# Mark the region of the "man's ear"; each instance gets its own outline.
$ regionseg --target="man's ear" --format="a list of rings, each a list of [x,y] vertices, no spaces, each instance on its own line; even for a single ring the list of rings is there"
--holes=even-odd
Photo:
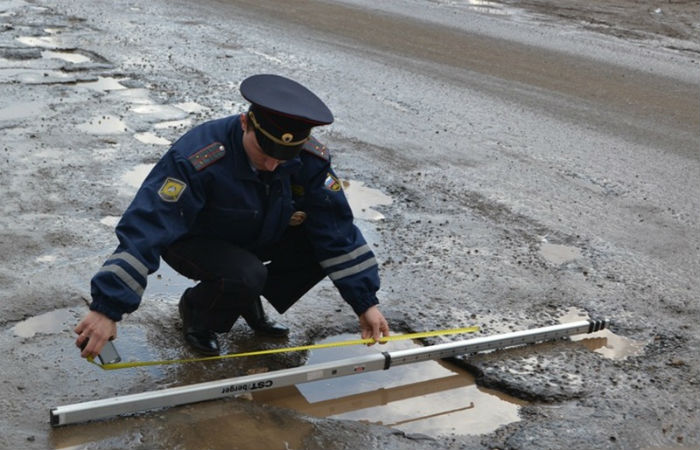
[[[247,114],[243,113],[240,116],[241,123],[243,131],[246,132],[247,132],[248,124],[248,119]]]

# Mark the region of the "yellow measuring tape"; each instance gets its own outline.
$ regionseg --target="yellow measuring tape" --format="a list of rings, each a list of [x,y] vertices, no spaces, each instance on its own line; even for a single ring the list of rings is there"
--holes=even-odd
[[[151,361],[140,361],[105,364],[100,364],[94,361],[92,357],[87,360],[105,370],[116,370],[128,368],[162,365],[191,363],[196,362],[211,361],[224,359],[292,352],[337,347],[377,343],[373,338],[368,338],[327,343],[263,350],[197,358]],[[445,335],[478,332],[479,326],[472,326],[470,327],[448,329],[414,333],[384,337],[379,340],[379,344],[393,341],[415,339]]]

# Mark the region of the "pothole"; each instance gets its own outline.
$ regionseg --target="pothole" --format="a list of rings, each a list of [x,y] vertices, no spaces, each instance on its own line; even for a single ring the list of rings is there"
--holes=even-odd
[[[103,115],[105,116],[95,117],[88,122],[77,125],[78,129],[89,134],[99,135],[114,134],[119,134],[127,131],[127,126],[120,118],[112,115]]]
[[[12,327],[12,331],[17,337],[27,338],[35,336],[37,334],[55,334],[72,329],[76,324],[76,313],[70,309],[59,309],[53,311],[47,312],[27,319],[18,323]]]
[[[55,49],[60,47],[60,42],[58,38],[54,36],[22,36],[16,38],[17,41],[25,45],[32,47],[39,47],[44,48]]]
[[[88,311],[88,307],[82,308],[69,307],[54,310],[31,317],[15,324],[10,330],[17,338],[29,338],[39,335],[57,335],[66,333],[70,335],[72,340],[75,335],[73,330]],[[152,360],[155,356],[153,350],[148,342],[145,331],[137,325],[121,323],[118,329],[118,338],[115,342],[122,357],[126,357],[130,360]],[[160,374],[161,368],[156,370],[150,370],[154,374]]]
[[[138,133],[134,134],[134,138],[141,142],[145,144],[162,145],[164,146],[172,144],[169,140],[152,133],[146,132]]]
[[[288,387],[259,392],[253,395],[253,399],[268,404],[293,409],[308,415],[381,424],[412,433],[421,433],[435,436],[489,433],[503,425],[520,420],[519,410],[526,402],[496,391],[476,386],[474,379],[468,372],[450,364],[440,361],[426,361],[417,363],[393,367],[386,371],[368,372],[345,377],[316,381]],[[312,351],[307,364],[315,364],[370,354],[374,352],[393,351],[422,347],[413,341],[394,341],[385,345],[337,347]],[[344,334],[323,340],[318,343],[357,339],[356,335]]]
[[[617,335],[608,329],[605,329],[594,333],[571,336],[571,340],[579,342],[590,350],[600,354],[609,359],[621,360],[633,356],[637,356],[643,353],[644,343]],[[577,308],[569,308],[563,316],[559,318],[559,322],[563,324],[583,320],[589,320],[590,318],[586,312]]]
[[[49,59],[58,59],[75,64],[83,63],[93,61],[88,57],[78,52],[60,51],[56,51],[46,50],[41,52],[42,58]]]
[[[389,205],[392,203],[392,198],[378,190],[364,186],[363,181],[343,180],[342,183],[344,191],[355,217],[362,220],[376,221],[384,219],[384,215],[372,208],[376,206]]]
[[[80,86],[86,87],[92,90],[105,92],[109,91],[126,90],[126,87],[119,82],[124,80],[111,77],[98,77],[97,81],[92,81],[88,82],[80,83]]]
[[[154,168],[154,164],[138,164],[121,176],[121,183],[122,187],[121,191],[125,191],[128,190],[128,194],[133,194],[141,185],[150,171]]]

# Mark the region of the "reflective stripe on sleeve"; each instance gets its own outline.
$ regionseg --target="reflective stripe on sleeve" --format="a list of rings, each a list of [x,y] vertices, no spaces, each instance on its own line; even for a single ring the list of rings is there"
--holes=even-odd
[[[131,254],[125,252],[121,252],[112,254],[107,260],[107,262],[117,259],[122,260],[128,264],[140,275],[145,279],[148,275],[148,271],[147,267]]]
[[[320,264],[322,268],[327,269],[333,266],[346,262],[350,261],[354,259],[363,254],[367,253],[371,251],[368,244],[366,244],[346,254],[321,261]]]
[[[373,257],[369,259],[350,267],[334,272],[330,273],[328,276],[332,281],[336,281],[363,271],[373,266],[377,265],[376,257]]]
[[[111,272],[117,275],[118,278],[123,282],[131,289],[140,297],[143,295],[145,287],[138,282],[127,272],[121,267],[115,264],[110,264],[102,267],[99,272]]]

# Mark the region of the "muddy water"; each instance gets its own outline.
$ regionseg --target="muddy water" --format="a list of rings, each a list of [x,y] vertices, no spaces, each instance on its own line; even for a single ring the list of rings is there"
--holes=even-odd
[[[467,372],[444,362],[426,361],[418,363],[394,367],[386,371],[379,371],[308,383],[286,388],[257,393],[253,396],[256,401],[296,410],[313,416],[352,420],[381,424],[412,433],[421,433],[433,436],[455,434],[478,434],[490,432],[502,425],[520,420],[517,412],[524,402],[496,391],[480,388],[475,385],[473,377]],[[407,341],[395,341],[382,346],[355,346],[313,350],[307,364],[319,363],[385,351],[392,351],[421,347],[415,343]],[[329,338],[319,343],[333,342],[352,339],[354,335],[347,334]]]
[[[571,337],[571,340],[579,342],[590,350],[599,353],[607,358],[619,360],[634,356],[640,355],[643,351],[645,343],[636,341],[622,336],[617,335],[608,329],[605,329],[594,333],[582,335],[575,335]],[[569,308],[560,319],[560,323],[568,323],[580,320],[586,320],[590,319],[587,313],[577,308]]]
[[[251,414],[245,401],[229,399],[170,409],[155,415],[128,418],[117,421],[99,422],[55,429],[52,434],[52,448],[59,450],[74,450],[90,448],[145,448],[142,443],[144,433],[140,430],[145,428],[154,432],[167,428],[172,430],[159,440],[158,448],[215,449],[247,448],[274,449],[303,448],[303,442],[313,431],[313,427],[310,423],[291,417],[283,412],[275,413],[268,410]]]

